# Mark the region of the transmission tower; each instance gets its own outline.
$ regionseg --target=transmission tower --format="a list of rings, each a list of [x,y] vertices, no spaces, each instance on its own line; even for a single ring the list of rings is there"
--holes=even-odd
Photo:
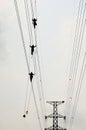
[[[64,103],[64,101],[47,101],[47,103],[51,104],[53,107],[53,114],[51,114],[47,116],[45,116],[45,119],[49,118],[53,118],[53,125],[51,127],[47,128],[44,129],[47,130],[66,130],[66,129],[59,126],[59,121],[58,123],[59,118],[63,118],[65,121],[66,117],[67,116],[64,116],[58,113],[58,105],[62,105],[60,104]]]

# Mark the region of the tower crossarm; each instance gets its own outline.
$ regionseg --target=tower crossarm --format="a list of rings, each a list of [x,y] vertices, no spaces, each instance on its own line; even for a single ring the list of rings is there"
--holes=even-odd
[[[57,130],[66,130],[66,129],[59,126],[58,126]]]
[[[64,119],[66,117],[58,113],[56,114],[51,114],[45,117],[48,118],[63,118]]]
[[[53,130],[53,126],[50,127],[46,128],[44,129],[46,130]]]
[[[47,130],[66,130],[66,129],[59,126],[57,128],[53,128],[53,126],[49,127],[44,129]]]
[[[65,102],[63,101],[48,101],[46,102],[52,105],[57,104],[55,105],[59,105]]]

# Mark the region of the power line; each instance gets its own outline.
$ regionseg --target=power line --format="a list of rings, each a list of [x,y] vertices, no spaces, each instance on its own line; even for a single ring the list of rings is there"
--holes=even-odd
[[[27,22],[27,26],[29,34],[30,42],[29,41],[30,47],[33,43],[33,37],[31,28],[31,24],[30,17],[29,18],[30,14],[28,6],[28,1],[26,0],[24,0],[25,12]],[[29,24],[28,25],[28,23],[29,23]]]
[[[26,114],[27,101],[28,95],[28,89],[29,81],[29,77],[27,80],[26,93],[25,103],[24,108],[24,114]]]
[[[34,65],[34,69],[36,76],[36,80],[37,86],[39,97],[41,110],[43,117],[43,122],[45,128],[45,118],[44,120],[45,114],[43,108],[43,102],[40,88],[39,80],[37,76],[38,76],[37,73],[37,68],[35,54],[33,58]]]
[[[27,13],[27,12],[29,12],[28,3],[27,0],[24,0],[24,5],[25,5],[25,12],[26,12],[27,26],[28,26],[29,36],[30,37],[30,40],[32,43],[31,43],[32,46],[31,47],[33,46],[33,36],[32,36],[32,29],[31,29],[30,16],[29,13]],[[38,93],[39,93],[40,107],[41,107],[41,111],[42,111],[43,116],[45,116],[43,112],[43,108],[42,108],[42,105],[43,103],[42,103],[42,98],[41,99],[40,86],[38,82],[39,82],[37,76],[36,76],[36,73],[37,73],[37,67],[36,67],[36,57],[33,58],[34,60],[33,60],[34,61],[34,70],[35,70],[34,72],[35,72],[35,76],[36,76],[37,88],[38,89]],[[30,100],[28,101],[28,104],[29,104]],[[43,118],[43,122],[44,122],[44,118]],[[34,47],[36,46],[37,47],[37,45],[34,46]],[[28,110],[28,107],[27,107],[27,110]],[[29,19],[29,20],[28,20]],[[29,106],[29,105],[28,105]]]
[[[32,93],[32,88],[30,88],[30,91],[28,100],[27,109],[26,110],[28,111],[30,104],[30,100]]]
[[[83,22],[85,14],[86,6],[86,5],[85,5],[82,18],[81,24],[80,26],[80,22],[82,11],[80,13],[80,5],[81,7],[81,11],[83,8],[82,9],[83,2],[82,5],[80,0],[78,14],[77,18],[76,29],[75,33],[74,42],[72,54],[71,64],[69,78],[69,82],[67,94],[67,100],[66,107],[67,111],[66,115],[67,113],[70,114],[68,112],[70,108],[68,107],[69,105],[69,103],[72,99],[73,93],[75,82],[77,72],[79,60],[81,49],[81,48],[83,37],[85,25],[85,23],[83,28]],[[77,56],[78,58],[77,62],[76,63]],[[79,39],[76,38],[80,37],[79,38]],[[80,14],[80,19],[79,17]],[[78,39],[78,43],[77,41]],[[76,46],[75,44],[76,42]]]
[[[70,130],[72,129],[74,118],[76,111],[78,102],[81,89],[83,81],[84,75],[85,75],[86,65],[86,52],[83,59],[82,68],[80,74],[79,81],[78,82],[78,86],[76,92],[74,103],[73,108],[71,114],[70,122],[69,129]]]
[[[14,3],[17,17],[20,31],[21,35],[22,43],[23,47],[26,60],[27,68],[28,68],[28,72],[30,72],[29,63],[28,62],[28,58],[26,50],[24,37],[21,23],[19,12],[18,5],[16,0],[14,0]]]
[[[75,33],[74,41],[76,39],[76,42],[74,43],[76,45],[75,48],[72,48],[75,49],[72,51],[73,54],[72,54],[72,59],[71,62],[73,63],[71,64],[70,70],[72,74],[70,74],[71,75],[71,77],[69,77],[69,88],[68,89],[70,91],[69,89],[71,89],[71,87],[70,87],[70,82],[72,84],[73,80],[74,80],[75,69],[74,67],[76,63],[77,52],[80,45],[79,44],[80,44],[80,40],[82,40],[80,39],[81,38],[81,34],[82,34],[82,25],[83,25],[84,15],[85,14],[85,8],[84,7],[83,18],[82,18],[81,26],[80,26],[80,20],[79,20],[79,27],[77,27],[78,28],[78,31],[77,31],[77,37],[76,37],[76,33]],[[80,19],[81,19],[81,16]],[[79,37],[79,40],[78,40]],[[81,33],[79,34],[79,33]],[[77,40],[78,40],[78,41]],[[75,51],[74,51],[75,50]],[[70,94],[69,95],[70,95]]]
[[[75,34],[73,44],[73,48],[71,62],[70,71],[69,75],[69,79],[71,79],[72,72],[74,59],[75,54],[76,50],[77,43],[76,45],[76,43],[79,31],[81,18],[83,5],[84,0],[83,1],[81,0],[79,2],[78,12],[77,17],[75,30]]]
[[[33,94],[35,104],[36,108],[36,110],[38,117],[40,128],[40,130],[42,130],[42,127],[40,119],[39,113],[36,101],[34,90],[33,85],[33,83],[31,83],[31,86]]]
[[[77,36],[76,43],[77,45],[75,49],[77,50],[75,51],[76,53],[74,61],[75,61],[73,65],[73,70],[74,68],[74,65],[76,65],[76,60],[79,54],[77,55],[79,47],[80,47],[81,43],[81,41],[80,41],[83,33],[82,33],[84,29],[83,24],[84,26],[84,21],[86,8],[86,4],[85,4],[83,12],[82,21],[81,19],[81,24],[78,30],[78,35]],[[72,73],[75,74],[75,73],[76,72]],[[79,50],[79,52],[80,52],[80,51]],[[75,71],[76,70],[74,70],[74,71]]]
[[[30,74],[30,70],[28,61],[27,52],[26,51],[24,38],[23,33],[21,22],[19,12],[18,5],[16,0],[14,0],[15,10],[16,8],[16,13],[17,17],[20,30],[22,41],[25,55],[27,65],[28,71],[28,73],[30,76],[31,87],[32,89],[34,101],[36,109],[38,119],[40,128],[40,130],[42,130],[42,127],[39,114],[38,106],[37,106],[35,94],[32,81],[32,76],[30,75],[34,73],[31,72]]]
[[[30,20],[30,16],[29,13],[26,12],[29,12],[28,4],[27,0],[23,0],[26,2],[24,2],[25,6],[25,10],[26,14],[27,22],[29,28],[28,29],[30,28],[29,32],[30,32],[32,33],[28,33],[32,35],[29,35],[30,39],[32,40],[33,39],[31,26]],[[42,106],[43,108],[42,104],[43,104],[42,100],[43,92],[41,97],[41,95],[40,91],[41,93],[40,88],[40,84],[37,82],[39,82],[37,77],[36,76],[37,87],[38,85],[37,89],[38,88],[39,97],[41,109],[43,115],[45,116],[43,110]],[[34,63],[33,61],[34,65],[35,75],[37,73],[37,69],[36,65],[37,67],[36,62],[36,56],[33,55],[34,58],[33,59]],[[34,33],[35,37],[35,43],[37,43],[36,37],[36,33]],[[35,44],[35,45],[37,49],[37,44]],[[41,67],[39,65],[38,63],[38,67]],[[33,8],[32,2],[31,5]],[[33,41],[32,44],[33,46]],[[36,2],[35,3],[36,5]],[[33,9],[32,8],[32,10],[33,10]],[[28,21],[28,19],[29,19],[29,20]],[[31,47],[32,47],[32,46],[31,45]],[[38,51],[37,50],[37,52],[38,52]],[[37,54],[37,56],[38,56],[38,55]],[[41,71],[40,72],[41,74]],[[40,81],[41,83],[41,80]],[[43,120],[44,120],[44,119],[43,118]]]
[[[32,15],[32,20],[35,16],[34,13],[32,0],[30,0],[31,7]]]
[[[84,32],[85,32],[86,21],[85,21],[83,26],[83,30],[81,30],[82,33],[80,37],[78,38],[82,37],[81,38],[79,41],[80,45],[79,43],[78,48],[76,56],[74,69],[75,71],[73,77],[74,81],[73,79],[72,85],[72,87],[71,91],[72,89],[70,97],[72,97],[74,89],[76,78],[78,67],[80,54],[81,53],[81,49],[83,41]]]
[[[34,36],[35,36],[35,44],[37,47],[36,47],[37,61],[38,61],[39,73],[40,75],[39,76],[40,76],[41,90],[42,91],[43,101],[44,101],[44,109],[45,109],[45,113],[46,113],[46,108],[45,108],[45,98],[44,98],[44,92],[43,92],[42,74],[41,75],[40,60],[39,60],[39,53],[38,53],[37,32],[36,32],[36,29],[34,29]],[[34,12],[32,12],[32,18],[34,18],[33,16],[35,16],[35,14],[33,15]],[[32,0],[30,0],[32,6],[31,7],[33,8]],[[36,6],[36,0],[35,0],[35,6]],[[37,7],[35,7],[37,11]],[[32,9],[33,10],[33,9]],[[36,12],[37,13],[37,12]],[[37,15],[37,14],[36,14]]]
[[[38,51],[37,40],[37,36],[36,29],[34,29],[35,42],[36,50],[37,58],[38,62],[39,72],[40,75],[38,76],[40,76],[41,88],[43,98],[44,102],[43,105],[44,103],[44,110],[45,108],[45,102],[43,89],[42,78],[41,74],[40,63]],[[32,7],[31,11],[32,9],[32,18],[33,20],[35,15],[34,12],[32,0],[30,0],[31,4],[31,9]],[[36,7],[36,0],[35,1],[35,5]],[[36,8],[37,11],[37,7],[34,8]],[[37,14],[36,13],[36,15],[37,15]]]

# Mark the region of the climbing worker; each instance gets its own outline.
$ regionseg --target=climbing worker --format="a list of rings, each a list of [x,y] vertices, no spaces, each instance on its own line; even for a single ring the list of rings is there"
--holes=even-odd
[[[33,55],[34,51],[34,50],[36,46],[32,45],[30,46],[31,50],[31,55]]]
[[[37,25],[37,19],[35,18],[33,18],[32,21],[34,28],[35,29]]]
[[[32,71],[30,74],[29,72],[30,78],[31,83],[32,82],[34,74],[33,73]]]

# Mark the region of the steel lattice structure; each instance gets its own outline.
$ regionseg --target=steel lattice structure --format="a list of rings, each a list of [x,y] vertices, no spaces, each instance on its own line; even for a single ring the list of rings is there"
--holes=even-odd
[[[65,102],[63,101],[47,101],[47,103],[51,104],[53,107],[53,113],[47,116],[45,116],[45,119],[49,118],[53,118],[53,125],[50,127],[49,128],[45,128],[45,130],[66,130],[66,129],[59,126],[59,121],[58,123],[59,118],[63,118],[65,121],[66,117],[67,116],[64,116],[58,113],[58,105],[62,104],[63,103]]]

